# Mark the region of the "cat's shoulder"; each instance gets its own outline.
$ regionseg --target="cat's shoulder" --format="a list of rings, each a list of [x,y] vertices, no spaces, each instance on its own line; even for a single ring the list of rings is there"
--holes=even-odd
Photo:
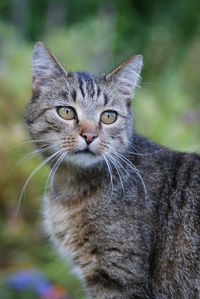
[[[200,154],[196,152],[191,152],[181,151],[175,150],[160,144],[144,136],[138,134],[134,134],[134,135],[131,140],[131,147],[136,149],[135,150],[139,153],[146,153],[152,153],[149,151],[153,150],[157,153],[168,155],[175,158],[180,159],[182,158],[188,160],[195,160],[200,162]]]

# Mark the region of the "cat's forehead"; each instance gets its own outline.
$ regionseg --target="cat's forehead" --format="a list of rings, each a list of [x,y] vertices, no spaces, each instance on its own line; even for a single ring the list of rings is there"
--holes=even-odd
[[[119,97],[113,91],[112,85],[107,85],[105,81],[103,76],[95,76],[94,74],[87,72],[69,72],[67,79],[67,84],[65,88],[63,93],[65,98],[70,101],[69,103],[76,108],[80,108],[84,114],[90,117],[95,116],[97,111],[101,111],[105,109],[113,109],[117,108],[126,113],[126,101],[121,101]],[[70,94],[70,98],[68,97]]]
[[[76,73],[77,79],[78,87],[80,90],[84,99],[86,96],[90,98],[95,98],[93,97],[100,95],[98,94],[100,91],[100,86],[99,88],[97,77],[96,78],[93,74],[86,72],[78,72]]]
[[[80,72],[76,72],[75,74],[78,78],[83,80],[87,83],[90,83],[92,81],[96,82],[97,80],[97,78],[94,74],[84,71]]]
[[[101,85],[99,78],[92,74],[87,72],[77,72],[72,74],[72,80],[69,85],[69,90],[76,104],[80,105],[86,109],[88,110],[92,110],[94,108],[98,106],[104,106],[105,104],[106,94],[102,86]]]

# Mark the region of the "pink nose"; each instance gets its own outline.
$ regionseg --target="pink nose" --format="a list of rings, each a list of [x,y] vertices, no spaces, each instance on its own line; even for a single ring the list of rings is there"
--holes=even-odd
[[[93,140],[97,138],[98,135],[94,133],[90,133],[85,132],[81,133],[81,135],[85,140],[87,144],[93,143],[92,142]]]

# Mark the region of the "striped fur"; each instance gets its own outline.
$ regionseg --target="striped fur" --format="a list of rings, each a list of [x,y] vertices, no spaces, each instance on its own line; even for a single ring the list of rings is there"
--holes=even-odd
[[[142,65],[142,56],[134,56],[105,76],[97,77],[85,72],[72,73],[64,70],[47,47],[39,42],[34,49],[33,60],[33,95],[25,114],[25,118],[27,129],[38,148],[43,150],[44,161],[48,161],[51,169],[51,192],[45,199],[43,209],[45,230],[61,255],[70,262],[81,277],[88,293],[88,298],[103,299],[173,299],[200,299],[200,159],[199,155],[175,152],[156,144],[133,132],[133,120],[131,99],[139,79]],[[61,119],[56,112],[57,106],[72,106],[76,111],[78,117],[69,121]],[[103,124],[100,118],[101,112],[112,109],[118,113],[117,121],[110,125]],[[87,146],[90,152],[86,151],[86,142],[82,135],[83,132],[94,132],[98,136]],[[56,159],[51,163],[51,155]]]

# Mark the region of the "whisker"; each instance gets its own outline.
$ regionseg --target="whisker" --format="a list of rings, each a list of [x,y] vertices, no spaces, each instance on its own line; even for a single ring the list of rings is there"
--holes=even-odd
[[[117,162],[116,159],[115,159],[108,153],[107,152],[108,160],[110,158],[111,163],[112,163],[116,170],[119,178],[122,189],[123,194],[123,198],[125,198],[125,192],[122,179],[120,173],[119,169],[116,164],[115,162]]]
[[[50,181],[51,186],[51,190],[53,198],[54,198],[54,181],[55,175],[60,165],[64,159],[67,154],[67,152],[64,152],[58,159],[53,168],[52,167],[51,178],[51,183]]]
[[[105,208],[109,205],[112,199],[113,191],[113,179],[112,170],[110,164],[105,155],[103,155],[103,157],[106,163],[108,170],[110,178],[110,183],[108,191],[111,187],[111,192],[109,201],[108,202],[104,207]]]
[[[143,186],[145,195],[145,197],[149,202],[149,197],[147,189],[143,179],[139,171],[136,167],[136,166],[131,163],[128,159],[117,152],[114,152],[115,155],[120,159],[128,166],[133,170],[140,180]]]
[[[132,144],[132,141],[128,141],[128,143],[130,146],[128,150],[126,152],[134,155],[143,156],[153,155],[161,152],[165,150],[162,148],[160,148],[156,150],[151,152],[143,153],[138,152],[139,150],[140,152],[142,148],[139,146],[135,144]],[[131,149],[135,150],[136,151],[132,151]]]
[[[127,149],[127,153],[128,153],[139,156],[151,156],[156,154],[162,151],[161,149],[156,151],[155,151],[151,153],[139,153],[128,150]]]
[[[20,146],[28,144],[41,143],[47,144],[49,142],[46,140],[36,139],[38,140],[26,140],[23,142],[14,146],[9,149],[8,148],[8,152],[13,150]],[[55,139],[51,140],[53,139],[49,140],[50,141],[57,141],[57,139]]]
[[[13,173],[20,164],[26,160],[29,160],[38,156],[46,151],[52,147],[54,146],[48,146],[48,147],[40,149],[38,149],[34,150],[27,154],[21,159],[17,162],[15,166],[10,170],[6,176],[2,181],[3,182],[7,180],[9,176]]]
[[[48,175],[47,180],[45,186],[44,199],[46,196],[47,191],[49,180],[50,178],[54,168],[57,162],[58,162],[57,159],[57,157],[59,161],[59,158],[60,152],[58,153],[57,154],[53,159],[49,165],[50,168],[53,163],[54,163],[54,164]]]
[[[51,155],[51,156],[47,158],[36,167],[29,176],[27,180],[24,185],[19,198],[19,201],[17,209],[17,213],[19,213],[19,211],[21,204],[22,197],[29,182],[34,175],[46,164],[54,157],[59,153],[57,152],[61,152],[63,150],[61,149],[59,150],[55,153]]]

